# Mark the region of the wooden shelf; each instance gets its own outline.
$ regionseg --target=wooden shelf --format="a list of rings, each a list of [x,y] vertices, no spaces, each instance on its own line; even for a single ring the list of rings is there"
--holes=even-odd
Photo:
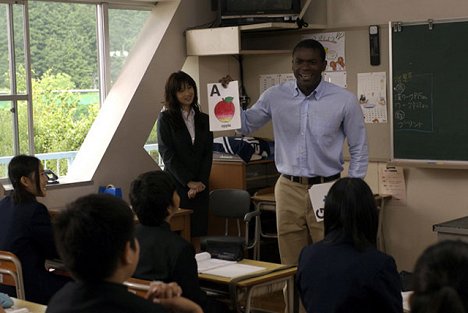
[[[206,29],[195,29],[186,31],[187,55],[192,56],[205,56],[243,54],[241,55],[268,54],[286,54],[292,52],[288,50],[241,49],[241,39],[242,33],[250,33],[264,31],[266,32],[278,30],[300,30],[295,23],[288,23],[270,22],[264,23],[238,26],[210,28]],[[326,25],[314,24],[303,29],[325,29]]]

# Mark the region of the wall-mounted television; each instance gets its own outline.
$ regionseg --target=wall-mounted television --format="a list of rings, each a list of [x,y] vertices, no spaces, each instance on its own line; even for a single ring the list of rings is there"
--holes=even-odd
[[[222,25],[237,25],[253,23],[270,22],[294,22],[300,13],[301,11],[301,0],[219,0],[218,7]]]

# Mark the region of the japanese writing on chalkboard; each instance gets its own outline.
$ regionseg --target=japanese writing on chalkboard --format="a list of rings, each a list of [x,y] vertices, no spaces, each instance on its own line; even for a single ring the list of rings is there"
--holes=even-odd
[[[432,93],[432,74],[420,74],[416,75],[410,72],[406,72],[399,75],[394,76],[393,104],[394,126],[396,131],[414,131],[433,132],[433,116]]]

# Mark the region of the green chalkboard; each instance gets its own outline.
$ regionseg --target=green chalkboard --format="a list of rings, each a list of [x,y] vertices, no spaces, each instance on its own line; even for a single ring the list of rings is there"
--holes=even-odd
[[[462,162],[468,161],[468,21],[462,21],[452,22],[413,24],[401,24],[401,27],[392,27],[390,36],[391,40],[391,54],[392,108],[391,121],[393,160],[449,161]]]

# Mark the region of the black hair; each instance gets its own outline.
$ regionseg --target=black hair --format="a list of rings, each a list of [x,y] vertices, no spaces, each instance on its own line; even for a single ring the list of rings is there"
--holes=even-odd
[[[131,184],[129,197],[131,205],[141,224],[148,226],[156,226],[161,224],[168,215],[168,208],[172,203],[173,195],[177,188],[169,174],[163,171],[152,171],[139,175]]]
[[[30,193],[21,182],[21,178],[24,176],[34,180],[35,186],[37,192],[41,192],[40,179],[40,165],[41,163],[39,159],[33,156],[23,155],[18,155],[12,158],[8,166],[8,176],[12,185],[13,189],[12,196],[15,203],[20,203],[29,201],[35,198],[35,195]]]
[[[338,180],[333,184],[326,197],[324,211],[324,222],[325,236],[331,233],[333,234],[326,239],[332,242],[351,239],[355,247],[361,251],[371,246],[375,247],[378,227],[378,211],[372,191],[365,181],[359,178],[354,178],[346,177]]]
[[[427,248],[418,259],[416,263],[412,279],[412,287],[413,293],[410,300],[411,313],[464,313],[468,311],[468,243],[462,241],[450,240],[445,240],[437,243]]]
[[[313,39],[305,39],[296,44],[296,45],[293,50],[292,54],[294,57],[295,52],[299,49],[305,48],[306,49],[312,49],[318,51],[320,55],[321,60],[324,61],[326,60],[326,53],[325,49],[322,44],[318,41]]]
[[[104,280],[112,276],[117,268],[119,260],[123,255],[127,242],[130,242],[132,248],[135,248],[134,216],[129,206],[121,199],[107,194],[92,194],[79,198],[68,205],[66,209],[57,215],[53,221],[55,237],[57,248],[66,268],[70,271],[75,279],[85,282],[95,282]]]
[[[167,111],[171,118],[170,120],[172,125],[175,127],[180,127],[185,126],[180,112],[181,106],[177,98],[177,92],[183,90],[187,85],[192,87],[194,91],[194,97],[191,106],[195,113],[195,114],[199,114],[198,95],[197,88],[196,84],[194,80],[191,76],[186,73],[182,71],[178,71],[171,74],[168,78],[165,85],[165,107]]]

